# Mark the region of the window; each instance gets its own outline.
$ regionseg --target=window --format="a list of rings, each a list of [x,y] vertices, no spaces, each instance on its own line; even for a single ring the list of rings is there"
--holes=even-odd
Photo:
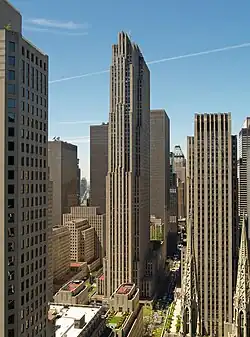
[[[14,194],[14,185],[12,184],[13,185],[8,185],[8,194]]]
[[[9,300],[8,303],[8,310],[11,310],[15,308],[15,301],[13,300]]]
[[[15,43],[11,41],[9,43],[9,52],[15,52]]]
[[[12,141],[8,142],[8,151],[14,151],[14,143],[15,142]]]
[[[11,66],[15,66],[15,56],[9,56],[8,59],[8,65]]]
[[[11,94],[15,94],[15,84],[8,84],[8,93]]]
[[[8,199],[8,208],[14,208],[14,199]]]
[[[15,80],[15,71],[11,70],[9,70],[8,73],[8,80]]]
[[[13,180],[14,178],[14,170],[8,170],[8,178],[9,180]]]
[[[8,101],[8,108],[15,108],[16,106],[16,100],[11,98],[9,98]]]
[[[15,121],[15,113],[13,112],[8,112],[8,122],[10,123],[14,123]]]
[[[8,165],[14,165],[14,156],[8,156]]]
[[[15,129],[13,127],[9,127],[8,130],[8,136],[10,137],[14,137],[15,133]]]

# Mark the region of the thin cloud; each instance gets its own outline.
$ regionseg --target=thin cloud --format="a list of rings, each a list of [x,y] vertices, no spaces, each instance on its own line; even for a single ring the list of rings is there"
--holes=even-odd
[[[26,20],[26,22],[31,24],[43,27],[51,28],[64,29],[69,30],[88,29],[89,27],[90,26],[86,23],[81,24],[73,22],[74,21],[68,21],[62,22],[64,21],[51,20],[43,18],[33,18],[35,19],[30,19]]]
[[[99,124],[102,122],[98,121],[89,121],[85,120],[87,121],[62,121],[58,123],[61,124],[72,125],[79,124]]]
[[[246,43],[228,46],[220,48],[213,49],[200,52],[193,53],[176,56],[172,57],[164,58],[147,62],[148,66],[149,65],[160,63],[187,58],[200,56],[205,55],[222,52],[229,51],[235,49],[245,48],[250,47],[250,42],[246,42]],[[49,81],[50,84],[57,83],[65,81],[87,77],[90,77],[103,74],[108,72],[111,70],[104,70],[102,71],[95,72],[89,73],[87,73],[80,75],[69,77]]]
[[[84,36],[88,35],[88,32],[71,32],[67,31],[55,30],[47,28],[36,27],[30,26],[24,26],[23,29],[27,31],[43,33],[47,33],[59,35],[70,36]]]
[[[49,81],[49,84],[57,83],[60,82],[67,81],[79,78],[95,76],[96,75],[100,75],[106,73],[110,72],[108,71],[110,70],[105,70],[96,72],[90,73],[88,73],[81,75],[70,77],[64,77],[60,79],[54,80]]]

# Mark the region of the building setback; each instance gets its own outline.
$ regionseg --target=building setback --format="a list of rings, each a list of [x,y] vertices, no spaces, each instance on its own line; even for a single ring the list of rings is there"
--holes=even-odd
[[[13,337],[18,336],[45,336],[47,328],[48,282],[48,240],[48,157],[47,153],[48,129],[48,56],[39,50],[22,36],[22,18],[19,12],[6,1],[0,1],[0,127],[0,187],[0,214],[1,218],[0,233],[1,240],[0,257],[1,274],[0,307],[0,318],[1,336]]]
[[[188,213],[193,221],[192,233],[194,245],[195,267],[197,275],[197,284],[199,296],[199,311],[202,324],[202,334],[214,334],[218,337],[224,337],[224,321],[232,323],[233,293],[235,285],[236,271],[235,265],[236,251],[237,195],[237,144],[236,137],[231,135],[231,113],[206,114],[195,114],[194,137],[188,137],[187,184],[187,203]]]
[[[108,171],[106,183],[107,195],[106,205],[107,221],[106,239],[107,243],[107,258],[104,265],[105,279],[105,295],[110,297],[119,286],[124,283],[134,283],[139,286],[143,279],[149,239],[150,215],[150,74],[139,47],[131,42],[127,34],[121,32],[118,36],[118,43],[112,46],[112,57],[110,91],[110,109],[108,131]]]
[[[78,186],[79,179],[78,175],[79,173],[77,154],[77,146],[73,145],[69,143],[58,140],[52,140],[54,141],[49,141],[48,148],[50,176],[50,180],[53,181],[53,226],[62,224],[62,214],[70,212],[70,207],[79,205],[79,199],[78,195],[80,186]]]
[[[106,213],[106,177],[108,170],[108,124],[103,123],[102,125],[98,125],[90,126],[90,205],[99,207],[100,213]]]
[[[164,224],[164,251],[165,257],[167,252],[167,239],[169,227],[169,200],[170,178],[170,120],[164,109],[150,110],[150,214],[158,218],[161,218]]]

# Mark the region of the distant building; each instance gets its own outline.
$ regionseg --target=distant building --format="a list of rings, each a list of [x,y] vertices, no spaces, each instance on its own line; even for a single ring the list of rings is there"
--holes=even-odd
[[[177,218],[178,220],[178,205],[177,176],[174,165],[174,155],[171,151],[170,156],[170,173],[169,180],[170,184],[169,195],[169,208],[168,212],[169,220],[168,225],[167,246],[167,252],[168,256],[172,256],[176,253],[177,247],[177,241],[178,223]]]
[[[80,182],[80,196],[82,200],[84,198],[87,191],[87,179],[84,177],[83,177]]]
[[[53,273],[53,279],[55,280],[59,280],[69,271],[70,267],[70,233],[69,229],[65,226],[56,226],[58,227],[53,227],[52,237],[53,247],[52,251]]]
[[[48,142],[48,152],[49,160],[48,160],[50,171],[50,180],[53,181],[53,226],[62,224],[62,215],[69,212],[71,206],[79,206],[79,201],[78,192],[79,194],[78,179],[79,171],[77,155],[77,146],[56,139]]]
[[[94,236],[95,238],[94,232],[94,228],[91,227],[87,219],[75,219],[68,221],[64,220],[63,225],[69,229],[70,235],[70,257],[71,261],[80,262],[86,261],[88,264],[94,261],[95,259]]]
[[[177,144],[174,149],[173,165],[174,171],[176,175],[177,188],[178,208],[178,219],[182,218],[186,218],[186,160],[182,151],[181,147]]]
[[[150,214],[158,218],[161,218],[164,225],[164,248],[163,248],[165,256],[167,255],[167,242],[169,222],[169,204],[170,174],[170,160],[169,156],[170,152],[170,120],[165,110],[159,108],[159,110],[150,110]]]
[[[98,207],[78,206],[80,207],[71,207],[70,213],[63,215],[64,222],[77,219],[87,219],[90,226],[94,228],[95,232],[95,242],[94,246],[95,252],[95,258],[100,258],[102,264],[102,260],[106,254],[106,218],[105,214],[100,214],[100,208]]]
[[[100,213],[106,213],[106,178],[108,170],[108,123],[104,123],[99,125],[90,126],[90,206],[100,206]]]
[[[247,163],[250,159],[248,155],[250,148],[250,117],[247,117],[245,120],[243,125],[239,133],[239,149],[238,172],[238,216],[239,214],[238,222],[239,226],[242,222],[243,214],[250,216],[248,213],[250,210],[248,207],[248,195],[247,190],[250,188],[248,184],[250,184],[250,178],[248,175]],[[240,239],[240,231],[239,229],[238,242]],[[250,231],[248,228],[249,233],[247,234],[250,239]]]

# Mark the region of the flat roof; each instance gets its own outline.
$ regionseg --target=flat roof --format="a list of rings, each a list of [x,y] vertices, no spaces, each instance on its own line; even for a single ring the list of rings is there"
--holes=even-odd
[[[131,290],[133,286],[133,284],[122,284],[118,289],[116,293],[118,294],[122,294],[124,295],[128,294]]]
[[[71,262],[70,265],[70,267],[80,267],[84,265],[84,262]]]
[[[57,305],[51,304],[50,307],[50,311],[54,313],[58,317],[55,322],[56,329],[55,333],[55,337],[60,337],[64,336],[71,337],[78,337],[86,327],[89,322],[94,318],[96,314],[100,311],[101,307],[81,306],[70,306],[67,308],[61,305]],[[85,316],[85,324],[83,328],[78,329],[74,328],[74,321],[81,319],[84,314]]]
[[[75,281],[71,281],[67,283],[67,284],[62,287],[62,290],[64,290],[72,292],[84,283],[84,281],[78,280],[80,281],[76,280],[73,280]]]

